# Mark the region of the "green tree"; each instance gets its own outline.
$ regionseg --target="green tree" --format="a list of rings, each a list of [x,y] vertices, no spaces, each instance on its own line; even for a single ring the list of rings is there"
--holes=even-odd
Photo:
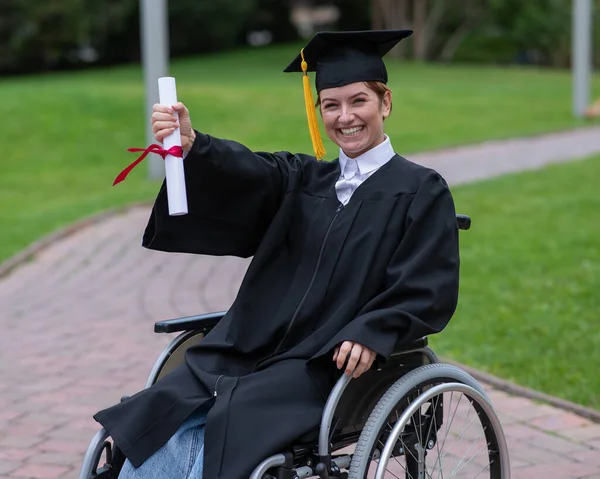
[[[211,52],[230,48],[238,43],[240,34],[243,31],[246,19],[256,7],[256,0],[177,0],[169,2],[170,46],[172,55],[189,54],[204,52]]]
[[[51,2],[19,0],[4,0],[0,12],[2,51],[0,58],[0,69],[9,71],[18,70],[30,71],[42,69],[55,68],[66,62],[69,55],[76,51],[79,42],[85,35],[85,25],[78,20],[85,17],[83,0],[56,0]]]
[[[71,67],[79,67],[91,64],[104,64],[139,60],[139,0],[1,0],[0,5],[0,72],[19,73]],[[246,19],[256,6],[256,0],[173,0],[168,2],[169,10],[171,55],[175,55],[215,51],[231,47],[238,42]]]

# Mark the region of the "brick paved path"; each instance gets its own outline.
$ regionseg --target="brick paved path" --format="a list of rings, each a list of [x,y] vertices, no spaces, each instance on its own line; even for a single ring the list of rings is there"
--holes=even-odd
[[[170,338],[152,333],[152,326],[155,320],[223,309],[230,304],[247,265],[246,260],[159,253],[145,250],[139,246],[140,236],[148,215],[148,208],[136,208],[80,231],[46,248],[31,262],[25,264],[0,281],[0,478],[75,478],[85,449],[97,427],[90,416],[96,411],[141,388],[154,360]],[[600,479],[600,426],[564,411],[492,390],[491,396],[501,416],[512,454],[513,476],[518,479]],[[413,156],[414,160],[434,166],[454,184],[588,154],[600,151],[600,127],[569,133]]]

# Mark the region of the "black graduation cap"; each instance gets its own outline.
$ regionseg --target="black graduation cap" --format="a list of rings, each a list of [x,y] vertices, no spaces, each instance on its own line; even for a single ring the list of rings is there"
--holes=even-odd
[[[316,71],[316,88],[317,92],[327,88],[339,87],[356,82],[376,81],[387,83],[388,78],[386,68],[382,58],[387,53],[400,41],[414,33],[410,30],[373,30],[375,31],[318,32],[301,51],[299,55],[285,68],[284,72],[304,72],[303,78],[306,109],[309,125],[309,129],[316,158],[323,159],[325,152],[319,132],[312,94],[307,72]]]
[[[307,72],[316,71],[316,88],[319,93],[322,89],[342,86],[352,83],[364,81],[379,81],[387,84],[387,72],[382,57],[390,51],[398,42],[412,34],[412,30],[373,30],[375,31],[317,32],[301,52],[288,66],[283,72],[303,72],[302,63],[303,57],[307,64]]]

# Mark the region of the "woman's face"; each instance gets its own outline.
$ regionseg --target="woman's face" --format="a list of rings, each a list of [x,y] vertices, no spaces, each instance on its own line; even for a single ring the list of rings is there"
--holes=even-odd
[[[386,92],[382,100],[378,98],[377,94],[369,88],[362,81],[339,87],[321,90],[319,95],[321,112],[327,135],[337,145],[341,148],[348,157],[355,158],[384,141],[383,126],[383,120],[389,116],[391,107],[391,92]]]

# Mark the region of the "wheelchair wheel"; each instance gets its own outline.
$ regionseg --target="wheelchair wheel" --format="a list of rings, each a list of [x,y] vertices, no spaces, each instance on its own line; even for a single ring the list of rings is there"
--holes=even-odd
[[[510,479],[510,471],[507,446],[500,423],[484,390],[468,373],[454,366],[439,363],[422,366],[403,376],[384,394],[371,414],[362,432],[354,452],[349,472],[349,479],[430,479],[437,478],[472,479],[477,478]]]
[[[82,467],[79,475],[79,479],[117,479],[117,478],[125,460],[125,456],[112,442],[108,440],[109,434],[103,427],[93,438],[90,443],[82,463]]]

